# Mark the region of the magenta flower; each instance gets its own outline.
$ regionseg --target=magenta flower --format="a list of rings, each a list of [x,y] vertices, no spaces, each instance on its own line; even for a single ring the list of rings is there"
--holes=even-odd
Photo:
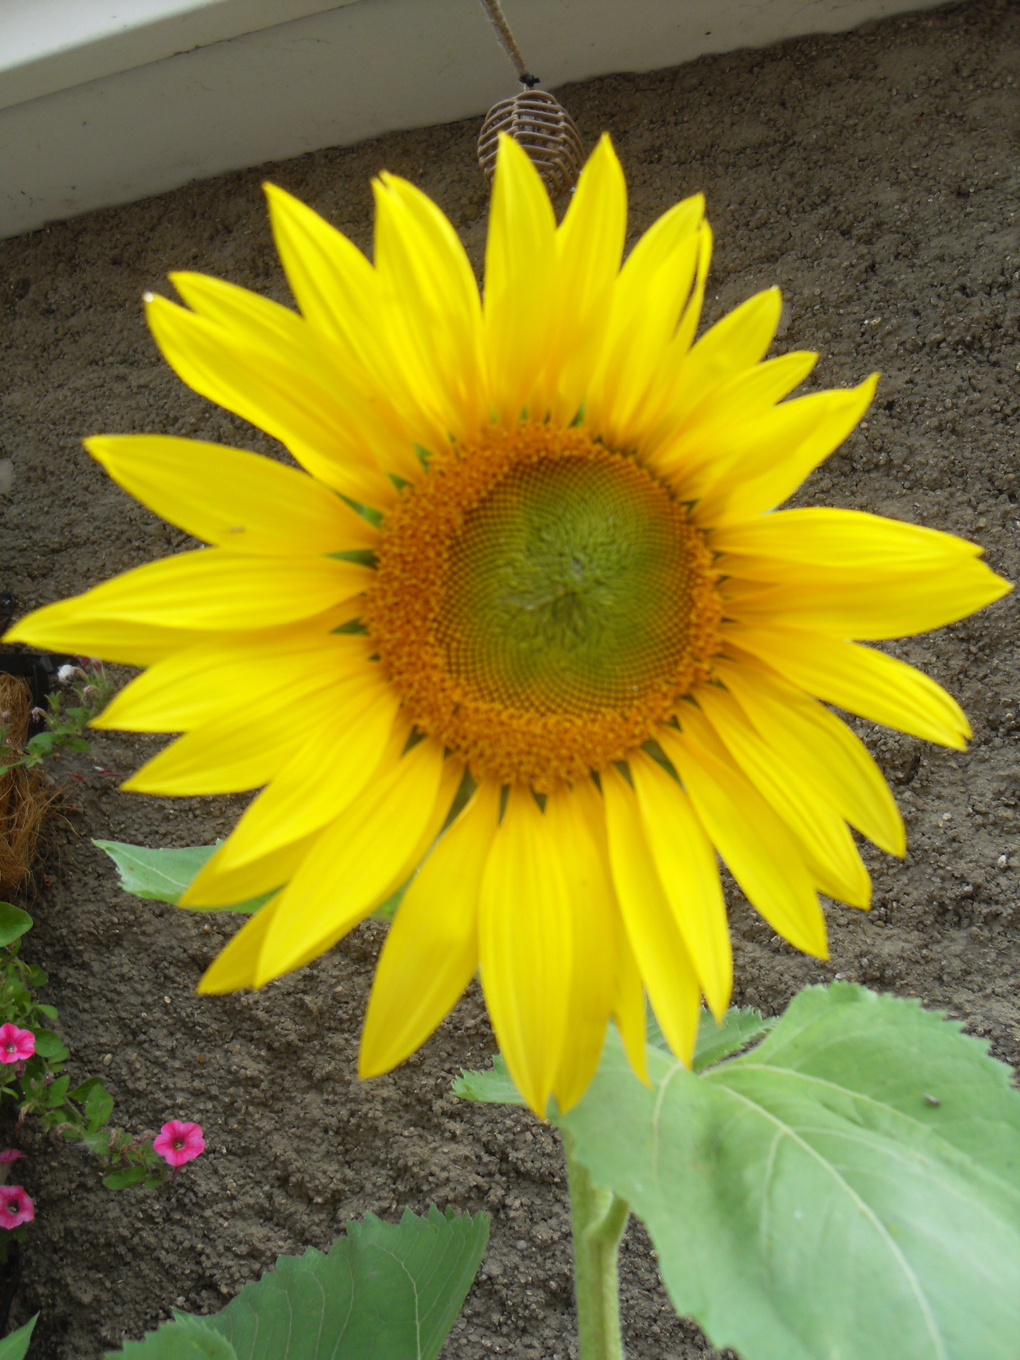
[[[21,1029],[9,1022],[0,1026],[0,1062],[7,1064],[23,1061],[33,1056],[35,1049],[35,1035],[30,1031]]]
[[[0,1227],[11,1229],[34,1219],[34,1203],[21,1186],[0,1185]]]
[[[10,1164],[19,1159],[23,1158],[27,1155],[17,1149],[5,1149],[0,1152],[0,1165]]]
[[[205,1143],[201,1126],[195,1123],[172,1120],[164,1124],[153,1142],[153,1149],[171,1166],[176,1168],[201,1155],[205,1148]]]

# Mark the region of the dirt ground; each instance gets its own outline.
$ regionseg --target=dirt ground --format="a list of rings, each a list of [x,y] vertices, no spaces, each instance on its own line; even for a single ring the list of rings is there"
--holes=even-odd
[[[166,1318],[171,1307],[213,1310],[281,1254],[329,1244],[348,1217],[448,1204],[494,1214],[491,1250],[445,1351],[446,1356],[575,1357],[564,1181],[555,1136],[524,1114],[462,1104],[448,1094],[459,1067],[485,1064],[495,1045],[475,989],[421,1053],[392,1076],[362,1085],[354,1077],[357,1036],[382,927],[369,922],[317,964],[254,995],[196,999],[193,986],[238,919],[197,917],[125,897],[91,836],[162,845],[207,843],[230,827],[241,799],[162,800],[120,793],[110,774],[134,769],[155,741],[98,735],[64,817],[52,822],[29,903],[37,921],[26,952],[47,970],[77,1075],[102,1074],[116,1100],[115,1121],[138,1131],[177,1115],[203,1123],[209,1151],[167,1191],[108,1193],[82,1153],[21,1130],[26,1184],[37,1206],[14,1323],[42,1310],[32,1354],[39,1360],[92,1357]],[[958,532],[982,542],[994,569],[1018,579],[1017,415],[1020,410],[1019,9],[1003,0],[981,0],[837,35],[699,61],[677,70],[603,78],[560,92],[589,145],[607,128],[630,179],[633,237],[677,198],[703,188],[717,241],[706,319],[776,281],[787,303],[776,350],[819,349],[818,385],[851,385],[877,367],[885,374],[870,418],[800,492],[799,502],[855,507]],[[188,187],[143,203],[80,217],[0,246],[0,494],[0,589],[13,590],[23,612],[182,546],[186,540],[121,494],[79,448],[90,432],[163,431],[272,451],[270,441],[185,389],[160,360],[143,324],[138,298],[172,269],[198,268],[289,301],[271,246],[258,182],[267,175],[314,205],[365,249],[370,245],[370,176],[383,166],[418,181],[451,216],[477,262],[484,246],[487,194],[473,157],[478,121],[402,134]],[[907,820],[911,849],[903,864],[871,853],[876,906],[869,916],[830,905],[832,960],[825,966],[793,954],[746,907],[732,903],[738,1000],[776,1013],[803,984],[840,975],[948,1009],[1010,1062],[1020,1057],[1017,760],[1019,698],[1016,601],[1008,598],[966,623],[894,648],[956,694],[975,725],[970,751],[958,755],[870,727],[864,733],[891,780]],[[632,1228],[622,1253],[626,1340],[630,1355],[688,1360],[708,1349],[697,1328],[673,1317],[644,1234]]]

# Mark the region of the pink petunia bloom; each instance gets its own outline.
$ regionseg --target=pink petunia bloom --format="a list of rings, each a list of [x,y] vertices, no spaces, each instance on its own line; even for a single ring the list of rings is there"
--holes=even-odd
[[[35,1049],[35,1036],[31,1031],[21,1029],[9,1022],[0,1026],[0,1062],[7,1064],[23,1061],[33,1056]]]
[[[5,1149],[0,1152],[0,1165],[10,1164],[19,1159],[23,1158],[27,1155],[17,1149]]]
[[[176,1168],[201,1155],[205,1148],[205,1143],[201,1126],[195,1123],[172,1120],[164,1124],[153,1142],[153,1149],[171,1166]]]
[[[0,1227],[11,1229],[34,1219],[34,1203],[21,1186],[0,1185]]]

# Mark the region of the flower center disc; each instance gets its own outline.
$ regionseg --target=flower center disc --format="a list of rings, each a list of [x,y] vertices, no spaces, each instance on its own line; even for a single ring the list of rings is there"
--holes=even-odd
[[[527,781],[541,791],[602,768],[648,738],[698,679],[704,678],[718,643],[719,610],[710,553],[701,534],[662,483],[632,458],[605,450],[582,431],[524,424],[512,432],[492,431],[477,443],[433,458],[426,475],[386,518],[376,576],[364,617],[385,669],[416,725],[469,763],[475,777]]]

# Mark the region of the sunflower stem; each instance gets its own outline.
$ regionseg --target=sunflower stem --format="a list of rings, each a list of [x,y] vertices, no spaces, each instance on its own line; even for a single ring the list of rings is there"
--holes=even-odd
[[[574,1274],[580,1360],[624,1360],[619,1314],[618,1249],[630,1215],[629,1205],[610,1190],[596,1186],[587,1170],[573,1157],[573,1139],[564,1129],[563,1140],[568,1177],[574,1254]]]

